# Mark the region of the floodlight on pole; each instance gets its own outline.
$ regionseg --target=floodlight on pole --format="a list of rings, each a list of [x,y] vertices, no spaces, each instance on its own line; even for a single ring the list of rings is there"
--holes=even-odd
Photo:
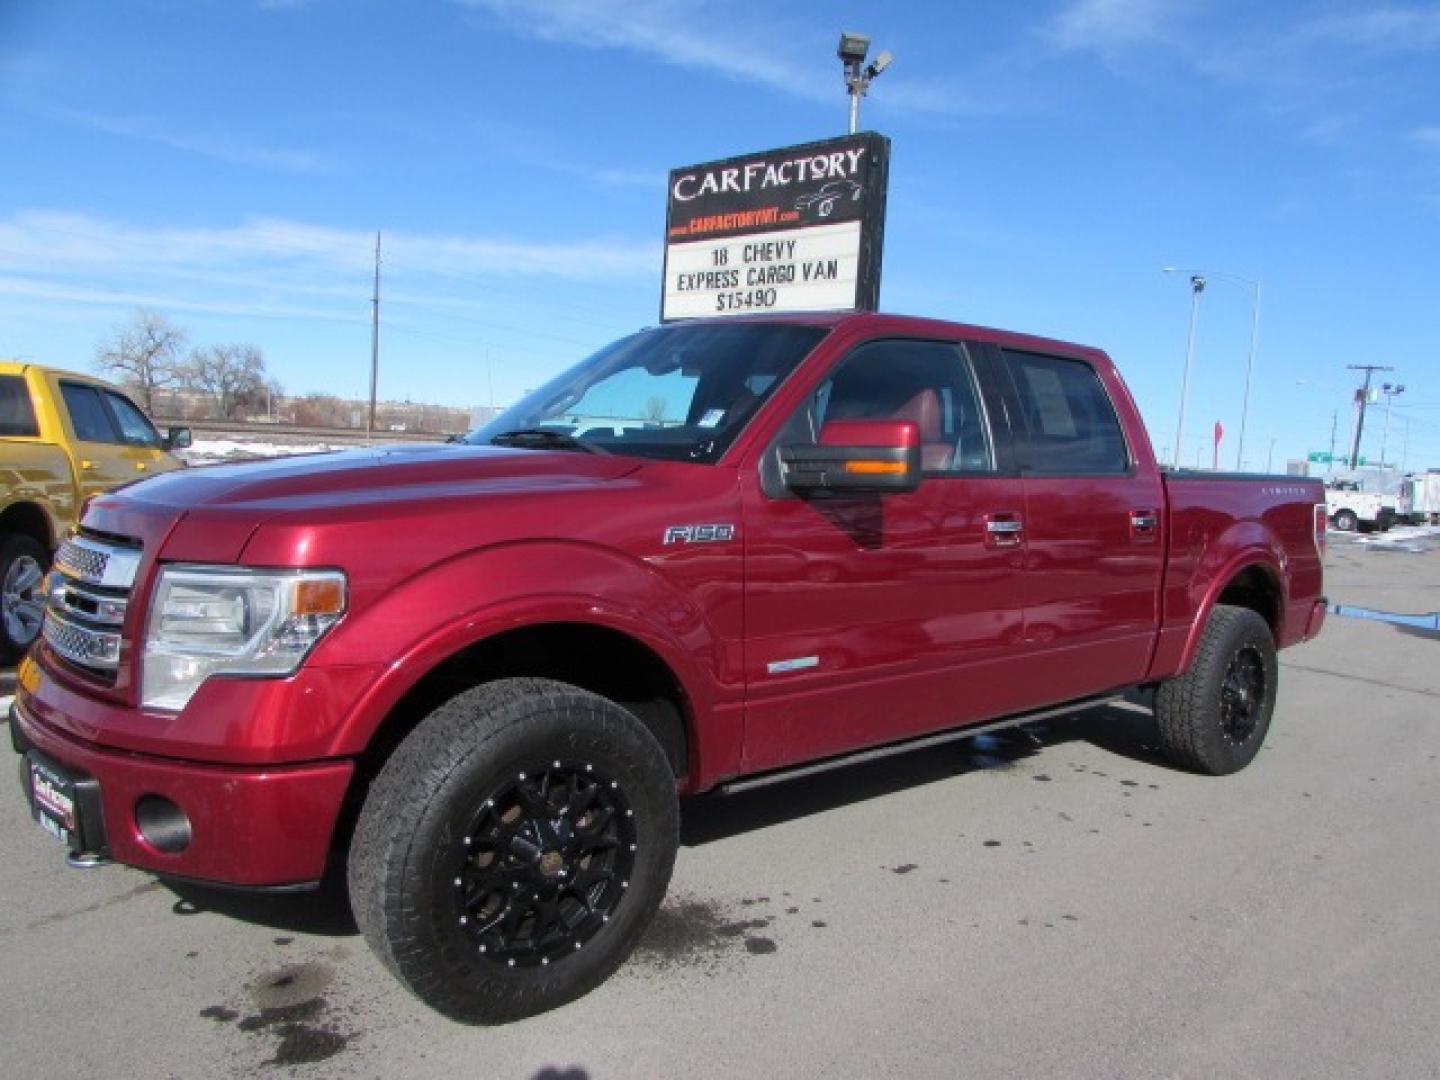
[[[841,35],[836,54],[844,66],[844,80],[849,97],[849,134],[857,134],[859,126],[860,99],[868,93],[871,81],[884,71],[893,61],[893,54],[887,50],[881,52],[871,64],[864,65],[872,40],[866,35],[844,30]]]
[[[1182,379],[1182,385],[1172,463],[1176,468],[1180,466],[1184,421],[1191,367],[1194,349],[1200,296],[1206,286],[1206,280],[1204,276],[1195,273],[1190,279],[1192,290],[1192,300],[1185,358]],[[1165,268],[1165,272],[1173,272],[1173,268]]]
[[[1247,360],[1240,423],[1237,437],[1236,464],[1237,471],[1243,471],[1243,455],[1248,416],[1248,405],[1257,350],[1262,281],[1225,271],[1185,271],[1192,274],[1197,273],[1206,278],[1226,280],[1248,286],[1253,292],[1251,331]],[[1176,266],[1163,267],[1163,272],[1168,274],[1177,272]]]

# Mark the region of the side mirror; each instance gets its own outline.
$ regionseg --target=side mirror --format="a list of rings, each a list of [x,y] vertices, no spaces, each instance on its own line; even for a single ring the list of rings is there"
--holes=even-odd
[[[167,450],[173,450],[186,449],[192,445],[193,439],[191,429],[187,427],[170,427],[163,441],[163,447]]]
[[[836,420],[823,425],[817,444],[781,447],[780,454],[784,483],[794,491],[901,492],[914,491],[919,485],[923,473],[918,423],[912,420]]]

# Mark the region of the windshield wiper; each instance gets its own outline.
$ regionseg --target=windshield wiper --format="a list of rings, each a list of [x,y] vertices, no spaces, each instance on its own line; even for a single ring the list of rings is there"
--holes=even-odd
[[[569,434],[542,428],[529,428],[507,431],[494,435],[489,439],[490,445],[566,450],[574,450],[592,453],[606,453],[601,448]]]

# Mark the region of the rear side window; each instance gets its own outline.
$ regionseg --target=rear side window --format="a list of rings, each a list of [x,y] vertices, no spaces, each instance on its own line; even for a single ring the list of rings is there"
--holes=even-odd
[[[1122,429],[1113,406],[1094,368],[1082,361],[1040,354],[1003,350],[1017,390],[1024,423],[1018,446],[1021,462],[1031,472],[1057,475],[1115,475],[1129,472],[1130,460]]]
[[[26,383],[23,377],[18,375],[0,375],[0,436],[29,437],[38,437],[38,425]]]
[[[95,388],[75,383],[61,382],[61,391],[76,439],[81,441],[114,443],[119,441],[100,395]]]

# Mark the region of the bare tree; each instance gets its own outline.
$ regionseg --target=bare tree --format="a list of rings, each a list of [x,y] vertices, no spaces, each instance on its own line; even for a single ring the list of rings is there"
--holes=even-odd
[[[297,399],[293,399],[293,422],[301,426],[324,427],[346,427],[351,426],[349,418],[355,410],[356,403],[345,401],[333,395],[318,393],[311,393]]]
[[[96,346],[95,368],[130,387],[139,397],[146,412],[154,415],[156,390],[173,388],[180,383],[180,357],[186,341],[186,333],[172,324],[166,316],[154,311],[136,311],[129,323],[117,330],[112,338]]]
[[[264,407],[266,376],[264,360],[260,349],[252,345],[237,344],[213,346],[192,351],[183,371],[183,380],[187,388],[207,395],[213,400],[218,419],[237,419],[245,411]]]

